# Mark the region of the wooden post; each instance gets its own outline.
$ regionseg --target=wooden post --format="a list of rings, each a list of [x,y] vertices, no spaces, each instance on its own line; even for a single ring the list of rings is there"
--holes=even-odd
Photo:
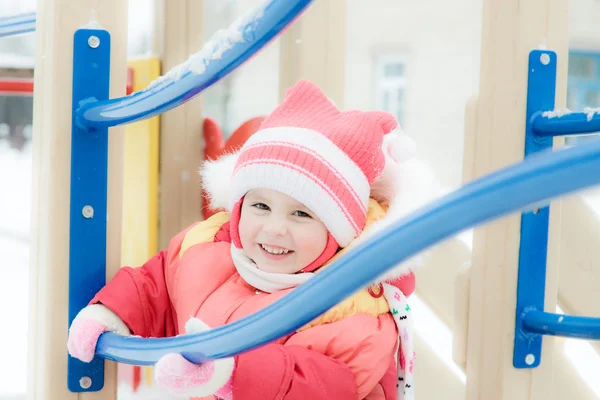
[[[280,100],[284,98],[285,90],[301,79],[309,80],[321,88],[328,97],[342,110],[344,103],[345,71],[346,11],[346,0],[319,0],[311,5],[282,35],[280,49]]]
[[[182,105],[161,115],[160,186],[160,218],[159,245],[163,249],[172,237],[194,222],[201,219],[201,193],[200,180],[197,172],[202,160],[202,98],[198,97]],[[198,51],[203,46],[203,26],[202,21],[204,4],[202,0],[183,0],[170,2],[163,1],[164,28],[163,61],[162,73],[187,60],[190,55]]]
[[[544,45],[558,53],[558,66],[556,107],[564,107],[567,72],[568,28],[568,2],[564,0],[484,0],[480,86],[477,106],[474,173],[476,177],[523,159],[528,63],[529,52]],[[553,338],[544,338],[542,366],[532,370],[518,370],[513,367],[513,350],[520,225],[520,214],[515,214],[475,230],[470,288],[467,364],[467,400],[543,400],[556,398],[551,386],[553,367]],[[553,202],[551,207],[546,294],[546,311],[555,311],[557,291],[558,232],[560,227],[560,202]]]
[[[29,334],[28,357],[28,399],[51,400],[90,399],[116,399],[116,364],[106,361],[105,387],[101,392],[82,394],[71,393],[67,388],[67,359],[69,256],[69,221],[71,106],[73,39],[76,30],[94,20],[111,33],[111,98],[125,95],[128,4],[127,0],[39,0],[37,4],[36,55],[33,142],[33,170]],[[122,209],[123,127],[109,130],[108,212],[107,245],[107,279],[111,278],[120,266],[120,254]]]

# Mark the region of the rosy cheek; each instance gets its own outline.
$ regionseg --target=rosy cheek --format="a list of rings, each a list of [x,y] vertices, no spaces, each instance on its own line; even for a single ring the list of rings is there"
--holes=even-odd
[[[247,214],[240,219],[239,227],[238,228],[241,242],[243,247],[250,246],[253,242],[256,236],[258,229],[255,219],[252,215]]]
[[[327,235],[326,231],[324,232],[313,230],[308,230],[301,235],[298,235],[295,239],[295,243],[298,249],[304,253],[307,256],[316,258],[323,252],[326,246],[327,242]]]

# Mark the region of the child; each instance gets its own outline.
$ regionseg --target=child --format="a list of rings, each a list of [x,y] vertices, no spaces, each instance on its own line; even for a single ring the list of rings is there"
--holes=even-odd
[[[260,128],[238,152],[207,164],[202,171],[204,188],[210,196],[212,207],[228,209],[192,226],[171,240],[170,245],[139,268],[122,268],[116,275],[75,318],[70,329],[68,348],[71,355],[88,363],[93,357],[98,337],[105,331],[149,337],[165,337],[204,330],[243,318],[280,299],[300,284],[309,280],[358,241],[364,230],[382,223],[387,209],[399,205],[393,201],[399,190],[395,176],[403,161],[412,155],[412,147],[390,133],[397,125],[393,116],[383,112],[339,111],[312,83],[300,82],[287,91],[285,100],[265,119]],[[155,366],[156,381],[162,387],[185,396],[242,400],[251,399],[391,399],[412,397],[411,381],[413,356],[409,309],[405,299],[414,291],[414,276],[406,264],[382,278],[382,282],[354,294],[293,334],[235,357],[194,365],[178,354],[165,355]]]

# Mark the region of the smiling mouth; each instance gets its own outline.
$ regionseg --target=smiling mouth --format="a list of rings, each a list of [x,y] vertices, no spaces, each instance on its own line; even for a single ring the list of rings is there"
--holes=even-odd
[[[275,260],[284,258],[295,252],[291,250],[276,246],[271,246],[263,244],[259,244],[259,246],[262,251],[264,255],[271,259]]]

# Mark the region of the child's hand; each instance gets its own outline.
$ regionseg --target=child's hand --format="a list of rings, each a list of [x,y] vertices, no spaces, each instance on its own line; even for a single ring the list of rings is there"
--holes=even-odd
[[[176,394],[194,397],[201,397],[213,395],[226,400],[232,400],[232,377],[235,365],[234,358],[228,358],[212,361],[199,365],[193,364],[177,353],[171,353],[162,357],[155,366],[155,378],[158,385]],[[186,333],[195,333],[205,331],[210,329],[205,323],[196,318],[191,318],[185,325]]]
[[[90,362],[94,358],[97,341],[101,334],[108,331],[127,336],[131,333],[123,321],[114,313],[106,307],[100,304],[95,304],[86,307],[80,311],[73,321],[69,330],[68,344],[67,346],[70,355],[85,362]]]

